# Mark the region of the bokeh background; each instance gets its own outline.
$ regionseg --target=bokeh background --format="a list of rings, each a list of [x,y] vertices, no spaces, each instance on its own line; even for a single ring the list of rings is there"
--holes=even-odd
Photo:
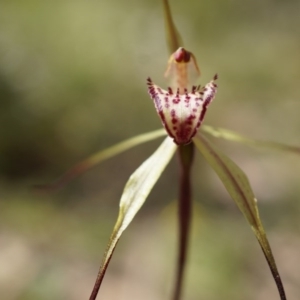
[[[160,121],[147,94],[145,80],[149,76],[160,85],[166,85],[163,77],[168,57],[165,41],[161,1],[126,0],[54,1],[22,0],[4,1],[0,3],[0,299],[7,300],[88,299],[104,250],[117,215],[118,203],[124,185],[129,176],[159,145],[159,140],[137,147],[90,170],[56,193],[43,195],[32,192],[32,185],[51,182],[71,166],[89,155],[134,135],[160,128]],[[219,92],[206,117],[205,123],[234,130],[253,138],[272,140],[299,145],[300,117],[300,2],[296,0],[283,1],[237,0],[172,0],[171,5],[175,21],[184,39],[186,48],[194,52],[202,71],[201,84],[208,82],[217,71],[219,75]],[[203,159],[197,155],[193,172],[194,200],[193,231],[183,300],[206,299],[256,300],[280,299],[266,262],[250,228],[226,193],[219,180]],[[138,215],[119,243],[100,292],[103,299],[116,300],[151,300],[170,299],[176,251],[176,201],[178,165],[175,157]],[[253,149],[230,142],[215,140],[219,147],[241,166],[248,176],[259,201],[259,207],[289,300],[300,298],[300,184],[300,157],[292,154]]]

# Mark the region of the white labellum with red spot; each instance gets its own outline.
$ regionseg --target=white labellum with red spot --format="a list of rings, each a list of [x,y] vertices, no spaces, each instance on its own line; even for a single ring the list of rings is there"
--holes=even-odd
[[[184,89],[184,93],[180,93],[179,88],[175,91],[168,87],[168,91],[162,89],[158,86],[154,84],[149,77],[147,81],[149,93],[154,102],[157,112],[160,117],[163,124],[169,135],[173,138],[175,143],[179,145],[190,143],[192,138],[194,137],[202,122],[208,106],[214,98],[217,90],[217,86],[215,82],[217,75],[215,75],[212,81],[205,85],[205,87],[200,88],[200,86],[193,86],[190,92],[186,89]]]

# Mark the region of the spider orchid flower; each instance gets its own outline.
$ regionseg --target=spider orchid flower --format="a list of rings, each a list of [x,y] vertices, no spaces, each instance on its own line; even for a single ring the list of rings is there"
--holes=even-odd
[[[217,86],[215,82],[217,75],[215,75],[212,81],[207,84],[202,88],[199,86],[194,85],[190,87],[189,74],[189,69],[196,71],[200,76],[200,72],[195,58],[193,54],[182,47],[172,54],[169,60],[169,65],[166,74],[169,75],[171,69],[174,71],[174,87],[169,87],[167,91],[155,85],[149,77],[147,81],[149,93],[154,102],[157,112],[160,117],[163,124],[170,137],[172,137],[177,145],[189,144],[197,132],[203,120],[209,105],[215,97]]]
[[[263,226],[260,218],[256,199],[246,175],[234,162],[217,148],[204,134],[208,134],[214,137],[243,143],[252,146],[281,150],[300,154],[300,147],[296,147],[273,142],[254,140],[225,129],[216,128],[206,125],[202,125],[208,107],[215,97],[217,89],[216,81],[217,75],[207,84],[203,88],[195,83],[201,73],[194,55],[182,47],[181,39],[172,19],[169,5],[167,0],[163,0],[164,13],[167,37],[171,54],[165,75],[170,80],[170,87],[165,90],[154,84],[149,77],[147,81],[148,92],[154,103],[155,108],[165,128],[153,132],[142,134],[127,140],[98,153],[81,162],[67,172],[58,180],[51,185],[43,186],[44,190],[53,190],[61,187],[77,176],[104,160],[110,158],[135,146],[163,136],[167,136],[155,152],[129,177],[120,200],[119,214],[106,249],[94,287],[89,300],[95,300],[116,246],[122,234],[132,221],[147,198],[153,187],[177,150],[181,167],[181,174],[179,182],[179,241],[176,277],[174,285],[173,300],[181,299],[185,262],[187,255],[191,213],[191,202],[190,171],[192,166],[195,149],[200,153],[216,173],[224,185],[229,194],[250,225],[262,249],[279,292],[280,300],[286,300],[284,288]]]

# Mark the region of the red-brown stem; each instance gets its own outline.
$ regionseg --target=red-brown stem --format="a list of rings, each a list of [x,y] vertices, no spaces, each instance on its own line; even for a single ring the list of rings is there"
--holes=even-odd
[[[109,263],[112,257],[113,251],[108,261],[104,264],[103,269],[101,264],[101,266],[96,279],[93,289],[90,296],[89,300],[96,300],[99,290],[103,280]]]
[[[182,292],[183,281],[188,249],[189,235],[190,232],[191,214],[192,203],[191,198],[191,180],[190,176],[194,153],[194,147],[193,142],[189,144],[184,146],[179,146],[178,150],[181,168],[180,180],[179,195],[179,205],[178,209],[179,225],[179,242],[177,262],[177,266],[175,283],[174,292],[172,300],[180,300]]]

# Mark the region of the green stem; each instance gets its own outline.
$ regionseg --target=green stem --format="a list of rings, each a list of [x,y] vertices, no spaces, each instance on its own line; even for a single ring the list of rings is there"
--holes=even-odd
[[[178,150],[181,167],[180,181],[179,198],[179,207],[178,211],[179,221],[179,242],[177,262],[177,266],[173,300],[180,300],[182,292],[183,281],[188,249],[189,235],[190,232],[191,214],[192,203],[191,198],[191,180],[190,176],[194,153],[194,146],[191,142],[191,144],[184,146],[179,146]]]

